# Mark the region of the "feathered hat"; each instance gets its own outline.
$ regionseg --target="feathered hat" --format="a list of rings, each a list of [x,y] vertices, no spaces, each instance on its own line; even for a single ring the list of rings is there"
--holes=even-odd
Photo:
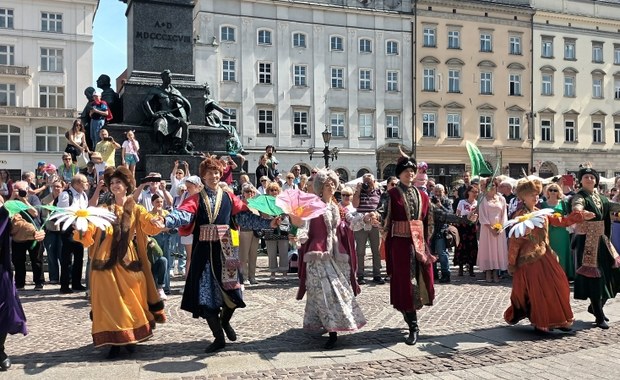
[[[402,172],[406,169],[411,168],[416,172],[418,168],[415,158],[411,157],[402,151],[402,149],[399,145],[399,149],[401,156],[397,161],[395,172],[396,177],[399,177]]]

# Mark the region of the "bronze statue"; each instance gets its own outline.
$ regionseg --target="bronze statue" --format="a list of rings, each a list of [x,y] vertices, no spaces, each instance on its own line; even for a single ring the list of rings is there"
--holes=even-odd
[[[88,87],[84,90],[84,94],[87,99],[87,103],[84,108],[80,116],[81,121],[83,126],[86,133],[87,144],[90,148],[94,150],[94,145],[90,135],[90,123],[91,119],[90,114],[91,108],[92,110],[93,95],[96,91],[96,89],[92,87]]]
[[[175,88],[171,84],[171,74],[170,70],[164,70],[161,74],[162,82],[161,86],[152,88],[143,101],[143,109],[153,126],[158,139],[162,141],[162,152],[166,151],[165,145],[168,145],[168,152],[179,154],[191,154],[188,138],[190,121],[189,117],[191,110],[190,102]]]
[[[220,106],[214,99],[210,98],[210,87],[207,82],[205,85],[205,125],[212,127],[223,128],[228,131],[228,138],[226,144],[226,148],[229,155],[234,156],[238,154],[242,155],[247,154],[244,150],[236,128],[228,123],[223,123],[221,119],[214,111],[217,111],[226,116],[230,117],[233,116]],[[242,162],[246,160],[242,156]]]
[[[108,123],[116,123],[122,121],[122,104],[120,100],[119,96],[111,87],[111,80],[109,76],[105,74],[101,74],[97,80],[97,87],[102,90],[101,99],[107,103],[109,108],[112,113],[113,118]]]

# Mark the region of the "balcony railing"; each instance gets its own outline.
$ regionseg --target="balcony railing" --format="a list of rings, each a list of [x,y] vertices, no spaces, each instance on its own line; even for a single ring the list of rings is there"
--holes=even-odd
[[[0,116],[15,117],[44,118],[61,118],[72,119],[77,118],[78,114],[77,109],[51,108],[38,108],[26,107],[4,106],[0,106]]]
[[[0,66],[0,75],[16,76],[25,77],[30,77],[29,68],[30,67],[24,66],[23,66],[1,65]]]

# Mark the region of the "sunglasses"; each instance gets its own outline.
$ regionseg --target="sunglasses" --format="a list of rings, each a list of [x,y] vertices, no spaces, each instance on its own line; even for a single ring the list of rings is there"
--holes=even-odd
[[[73,159],[70,158],[63,158],[63,161],[69,161]]]
[[[317,172],[316,171],[312,171],[311,174],[317,174]]]
[[[548,189],[548,192],[556,192],[557,194],[558,190],[556,189]]]
[[[267,180],[262,180],[259,182],[267,182]]]
[[[349,197],[352,195],[348,194],[342,194],[342,197]]]

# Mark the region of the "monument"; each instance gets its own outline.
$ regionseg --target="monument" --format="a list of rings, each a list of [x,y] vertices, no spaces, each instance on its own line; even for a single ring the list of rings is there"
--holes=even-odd
[[[225,129],[203,125],[205,119],[204,86],[196,82],[194,73],[193,18],[194,0],[118,0],[126,3],[128,50],[127,79],[119,94],[122,107],[122,122],[110,124],[106,127],[119,143],[125,140],[124,131],[133,130],[141,146],[140,161],[137,166],[138,177],[145,172],[155,171],[167,176],[172,169],[175,158],[190,162],[192,172],[196,172],[200,161],[199,152],[226,154],[226,142],[229,135]]]

